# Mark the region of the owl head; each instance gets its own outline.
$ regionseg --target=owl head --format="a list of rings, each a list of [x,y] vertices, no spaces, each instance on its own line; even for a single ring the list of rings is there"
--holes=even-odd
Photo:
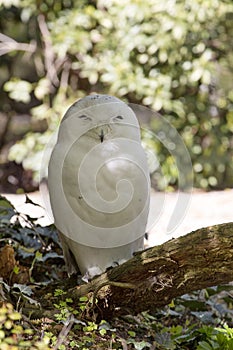
[[[128,105],[117,98],[112,96],[96,94],[94,95],[87,96],[75,102],[66,112],[61,122],[60,133],[59,138],[70,140],[84,135],[97,143],[114,138],[121,137],[140,141],[140,130],[138,121],[133,111]]]

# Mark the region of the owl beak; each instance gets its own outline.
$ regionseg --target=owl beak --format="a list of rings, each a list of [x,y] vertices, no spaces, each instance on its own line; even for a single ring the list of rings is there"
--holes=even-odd
[[[99,135],[101,143],[104,141],[104,132],[102,128],[100,134],[101,135]]]

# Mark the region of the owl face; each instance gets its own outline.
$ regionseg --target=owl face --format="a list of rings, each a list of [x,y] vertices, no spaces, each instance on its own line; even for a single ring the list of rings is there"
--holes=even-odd
[[[140,141],[140,130],[137,118],[134,113],[126,104],[114,97],[106,95],[93,95],[93,100],[91,95],[73,104],[69,109],[62,120],[60,131],[60,137],[67,140],[74,140],[85,135],[85,137],[97,143],[102,143],[107,140],[114,138],[125,138]],[[94,98],[96,96],[100,96],[98,98]]]

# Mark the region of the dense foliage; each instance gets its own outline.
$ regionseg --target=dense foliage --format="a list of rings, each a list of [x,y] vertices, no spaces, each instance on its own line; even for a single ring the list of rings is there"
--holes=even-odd
[[[130,315],[108,321],[102,319],[97,321],[94,314],[84,312],[90,308],[92,302],[89,295],[80,298],[78,303],[73,301],[64,289],[64,282],[68,278],[65,272],[61,249],[54,226],[42,227],[36,224],[36,220],[19,213],[5,198],[0,196],[0,350],[37,350],[93,349],[144,350],[150,349],[169,350],[233,350],[233,339],[232,284],[210,288],[192,293],[173,300],[171,304],[163,308],[142,313],[135,316]],[[45,300],[51,300],[55,311],[43,308]],[[71,287],[77,284],[77,275],[69,282]],[[26,204],[33,205],[32,201],[26,196]]]
[[[0,4],[1,30],[1,42],[0,83],[5,92],[0,98],[4,113],[11,115],[15,113],[30,113],[34,122],[39,120],[40,128],[28,132],[23,141],[11,149],[10,158],[23,163],[23,167],[38,170],[43,147],[47,142],[50,134],[57,126],[62,114],[68,105],[78,98],[91,92],[108,93],[134,103],[139,103],[152,108],[164,116],[180,133],[190,153],[193,164],[195,186],[205,188],[221,188],[232,187],[233,155],[233,90],[232,86],[233,32],[233,6],[231,0],[181,0],[177,1],[131,0],[118,1],[114,0],[61,0],[57,1],[9,0],[2,0]],[[177,174],[170,152],[157,140],[144,140],[157,152],[166,186],[177,184]],[[156,127],[152,121],[150,126],[153,131]]]

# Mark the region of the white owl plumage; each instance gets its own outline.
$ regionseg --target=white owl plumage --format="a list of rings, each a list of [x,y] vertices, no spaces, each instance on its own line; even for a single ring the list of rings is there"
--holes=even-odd
[[[132,257],[133,253],[143,249],[144,236],[148,217],[150,185],[149,172],[145,153],[141,145],[139,124],[134,113],[127,105],[117,98],[107,95],[90,95],[74,103],[68,110],[62,120],[60,125],[57,142],[54,148],[50,159],[48,173],[48,184],[51,206],[56,226],[58,230],[63,249],[64,256],[69,274],[79,271],[88,278],[101,273],[107,268],[125,261]]]

